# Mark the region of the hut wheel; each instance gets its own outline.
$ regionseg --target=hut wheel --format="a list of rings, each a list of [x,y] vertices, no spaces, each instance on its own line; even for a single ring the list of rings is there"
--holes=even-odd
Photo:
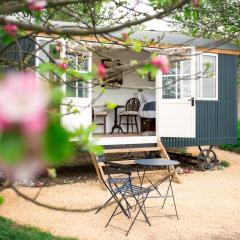
[[[200,151],[200,153],[197,158],[198,165],[200,169],[201,170],[203,171],[210,170],[215,166],[217,165],[218,161],[216,154],[212,149],[204,149]]]

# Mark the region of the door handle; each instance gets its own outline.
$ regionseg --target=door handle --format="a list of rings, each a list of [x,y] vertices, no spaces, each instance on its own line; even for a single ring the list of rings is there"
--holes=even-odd
[[[195,99],[196,98],[192,97],[187,101],[191,101],[191,106],[194,107],[195,105]]]

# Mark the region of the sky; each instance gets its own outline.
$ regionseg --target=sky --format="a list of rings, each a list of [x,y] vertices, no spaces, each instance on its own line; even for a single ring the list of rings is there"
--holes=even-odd
[[[167,19],[165,21],[163,20],[157,20],[155,19],[150,21],[146,23],[145,22],[146,29],[151,30],[169,31],[171,31],[175,30],[173,26],[166,21]],[[152,8],[148,5],[144,3],[142,3],[138,5],[137,10],[140,12],[151,12],[152,10]],[[142,1],[145,2],[149,2],[146,0]]]

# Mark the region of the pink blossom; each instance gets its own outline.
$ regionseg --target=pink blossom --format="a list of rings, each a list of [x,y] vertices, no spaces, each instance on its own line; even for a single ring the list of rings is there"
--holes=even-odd
[[[9,126],[8,120],[7,122],[3,117],[0,117],[0,131],[7,129]]]
[[[33,129],[33,133],[42,130],[45,124],[45,121],[42,116],[42,113],[46,113],[47,109],[48,101],[48,91],[39,83],[33,73],[28,72],[26,73],[16,73],[7,75],[5,79],[0,82],[0,125],[3,130],[11,124],[15,125],[17,124],[21,126],[25,131],[27,124],[29,124],[28,133]],[[39,122],[42,121],[42,123]]]
[[[43,112],[31,119],[27,119],[26,121],[22,123],[22,128],[23,132],[29,135],[30,134],[37,134],[41,133],[44,128],[46,127],[47,123],[47,117],[45,113]]]
[[[66,63],[60,63],[58,64],[59,68],[60,68],[65,71],[67,70],[68,66]]]
[[[55,49],[58,53],[59,51],[60,53],[62,46],[61,42],[57,42],[56,47],[55,45]]]
[[[128,32],[123,32],[122,35],[122,39],[125,41],[127,41],[129,37],[129,36]]]
[[[198,7],[200,4],[200,0],[193,0],[192,2],[194,7]]]
[[[107,72],[106,67],[105,68],[104,64],[98,64],[97,69],[97,73],[99,77],[104,78],[106,76]]]
[[[151,62],[152,64],[153,65],[161,70],[163,74],[167,74],[169,71],[169,62],[167,57],[163,55],[158,55],[157,57],[153,58]]]
[[[17,34],[18,27],[16,25],[12,24],[6,24],[3,28],[5,32],[9,35],[13,37],[15,37]]]
[[[28,5],[28,8],[33,11],[39,11],[43,10],[46,6],[47,4],[47,0],[29,0],[27,1]]]

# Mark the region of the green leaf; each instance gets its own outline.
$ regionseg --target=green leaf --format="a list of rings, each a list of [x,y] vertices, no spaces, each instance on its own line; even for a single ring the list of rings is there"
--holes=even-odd
[[[131,60],[130,63],[131,66],[137,65],[138,63],[138,61],[136,60]]]
[[[56,178],[57,175],[56,170],[55,168],[48,168],[47,171],[50,177],[51,176],[52,178]]]
[[[93,145],[95,144],[89,146],[89,152],[94,154],[98,156],[103,154],[104,153],[104,149],[103,146],[99,145]]]
[[[8,35],[1,27],[0,30],[0,40],[4,45],[8,45],[12,43],[15,39],[15,37]]]
[[[111,102],[107,102],[106,105],[107,108],[111,110],[116,108],[117,106],[117,104]]]
[[[40,64],[38,68],[39,68],[39,72],[43,74],[45,73],[52,72],[53,72],[59,76],[63,75],[65,72],[66,71],[57,65],[52,63],[43,63],[41,64]]]
[[[142,51],[142,43],[140,41],[134,40],[132,41],[133,47],[132,45],[132,50],[138,53]]]
[[[184,9],[184,15],[186,18],[190,18],[191,16],[191,10],[189,8],[185,8],[187,9]]]
[[[86,82],[90,81],[93,77],[93,74],[88,72],[87,73],[83,73],[78,71],[74,69],[68,69],[67,72],[68,76],[71,76],[78,79],[79,80],[85,81]]]
[[[52,166],[58,166],[62,165],[68,161],[72,157],[73,153],[73,146],[70,142],[70,138],[69,140],[70,135],[60,124],[60,122],[58,118],[54,119],[49,124],[43,139],[43,155],[45,160]]]
[[[14,165],[20,161],[21,161],[26,151],[26,148],[24,140],[22,135],[19,134],[21,133],[13,132],[6,132],[5,134],[4,132],[0,138],[0,159],[9,165]]]
[[[39,72],[42,73],[54,72],[58,66],[54,65],[56,64],[48,63],[41,63],[40,65],[39,63],[38,69],[39,67]]]
[[[193,10],[192,13],[193,20],[196,21],[199,19],[199,11],[197,10]]]
[[[4,199],[0,194],[0,206],[4,203]]]
[[[151,76],[155,76],[157,71],[157,70],[152,64],[148,63],[146,64],[141,68],[136,70],[141,76],[141,77],[145,77],[148,73],[154,74]]]

